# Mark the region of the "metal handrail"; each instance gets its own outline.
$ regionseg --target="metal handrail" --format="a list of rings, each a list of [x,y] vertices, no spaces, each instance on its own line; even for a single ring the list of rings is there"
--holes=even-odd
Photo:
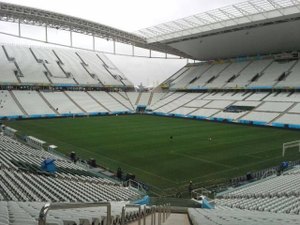
[[[40,211],[38,225],[46,225],[46,221],[47,215],[50,210],[70,209],[79,208],[86,208],[91,207],[106,206],[107,208],[107,218],[106,225],[111,225],[111,204],[108,202],[100,202],[98,203],[46,203],[42,208]]]
[[[141,225],[142,212],[142,208],[141,205],[129,204],[128,204],[123,207],[122,208],[121,224],[122,225],[126,224],[125,223],[125,214],[126,208],[138,208],[138,225]],[[145,217],[145,213],[144,211],[144,215]]]

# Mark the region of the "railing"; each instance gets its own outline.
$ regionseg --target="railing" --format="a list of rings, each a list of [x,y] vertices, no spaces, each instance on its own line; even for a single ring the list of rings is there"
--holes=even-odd
[[[107,212],[106,219],[106,225],[112,225],[111,204],[108,202],[101,202],[99,203],[47,203],[41,208],[39,216],[38,225],[46,225],[46,221],[47,215],[50,210],[71,209],[79,208],[98,207],[98,206],[105,207]],[[150,220],[152,225],[156,225],[156,221],[157,221],[157,225],[160,225],[165,222],[171,213],[171,204],[166,204],[161,206],[155,206],[149,207],[150,212],[149,216],[151,216]],[[145,206],[143,207],[140,205],[129,204],[122,207],[121,221],[121,225],[126,225],[126,208],[138,208],[138,220],[137,218],[138,225],[141,225],[143,219],[143,225],[147,225],[147,219],[146,221],[147,211],[147,207]],[[158,212],[158,220],[155,219]]]
[[[150,222],[151,225],[156,225],[156,220],[159,223],[157,225],[160,225],[165,222],[170,215],[171,213],[171,205],[169,204],[164,204],[166,205],[158,206],[153,206],[149,208],[150,212]],[[143,207],[143,210],[141,205],[132,205],[128,204],[130,205],[126,205],[122,208],[121,225],[125,225],[126,223],[125,219],[126,215],[126,209],[129,208],[138,208],[138,221],[137,219],[138,225],[141,225],[143,219],[143,225],[147,225],[147,221],[146,218],[147,214],[146,210],[147,210],[146,206]],[[158,218],[156,219],[156,215],[158,212]]]
[[[98,203],[46,203],[45,206],[43,206],[40,212],[39,217],[38,225],[46,225],[46,219],[47,215],[50,210],[70,209],[79,208],[96,207],[100,206],[108,208],[107,209],[107,216],[106,225],[111,225],[111,204],[108,202],[102,202]]]
[[[124,182],[124,184],[125,186],[132,187],[140,191],[141,193],[146,194],[147,194],[147,193],[142,184],[137,181],[130,179]]]

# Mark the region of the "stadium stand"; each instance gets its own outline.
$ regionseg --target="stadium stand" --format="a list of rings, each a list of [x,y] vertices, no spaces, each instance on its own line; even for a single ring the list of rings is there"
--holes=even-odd
[[[20,83],[29,84],[35,83],[38,84],[48,84],[50,83],[46,76],[44,72],[44,68],[42,63],[38,63],[34,57],[34,56],[29,48],[21,46],[13,46],[7,45],[9,46],[2,46],[8,58],[8,60],[13,61],[15,64],[15,69],[14,69],[16,76],[18,79]],[[5,68],[1,67],[1,71]],[[4,73],[6,72],[5,70]]]
[[[210,83],[212,83],[221,73],[223,71],[231,64],[229,63],[218,63],[220,64],[215,64],[213,65],[207,70],[203,73],[202,73],[200,77],[194,81],[191,81],[189,85],[186,87],[189,89],[194,89],[208,87]]]
[[[78,108],[82,108],[84,112],[90,113],[95,112],[106,112],[108,111],[97,102],[89,96],[86,92],[82,92],[66,91],[65,93],[71,98],[78,107]]]
[[[91,172],[87,169],[79,164],[75,164],[67,159],[47,151],[34,149],[10,137],[0,134],[0,224],[26,224],[31,225],[38,224],[39,216],[42,207],[48,202],[66,203],[73,202],[100,202],[109,201],[112,205],[112,220],[114,224],[120,223],[122,212],[122,207],[131,200],[141,198],[141,193],[135,189],[130,187],[123,187],[123,185],[111,179],[106,178],[102,175]],[[105,224],[106,220],[106,211],[98,207],[85,209],[84,206],[80,209],[76,210],[53,211],[48,215],[47,224]],[[42,170],[40,166],[42,161],[49,158],[55,159],[57,171],[54,176]],[[135,209],[128,209],[125,216],[126,221],[131,221],[139,218],[139,212]]]
[[[73,86],[80,85],[96,85],[114,87],[133,87],[132,83],[108,60],[106,56],[100,53],[94,53],[82,51],[77,51],[66,49],[51,49],[32,47],[5,45],[2,45],[0,50],[1,62],[0,60],[1,70],[1,74],[3,74],[3,79],[1,79],[1,83],[6,84],[31,84],[48,85],[52,84],[57,85]]]
[[[127,107],[122,104],[116,99],[112,97],[109,93],[102,91],[98,92],[94,91],[87,92],[97,100],[105,107],[111,112],[115,112],[130,111]],[[126,101],[123,97],[122,101]]]
[[[37,91],[23,91],[13,90],[12,93],[16,98],[16,102],[18,102],[22,107],[28,116],[29,115],[40,115],[55,114],[55,113],[40,96]]]
[[[300,58],[299,49],[294,40],[290,41],[292,47],[275,47],[276,41],[270,48],[250,43],[254,51],[238,46],[249,41],[248,36],[263,42],[264,38],[272,42],[268,34],[269,26],[283,26],[289,22],[288,29],[299,22],[289,12],[300,12],[289,10],[290,2],[299,10],[299,2],[281,0],[276,3],[272,1],[252,1],[246,8],[232,7],[230,12],[219,10],[217,15],[205,14],[207,19],[194,16],[177,22],[176,27],[184,21],[191,26],[186,28],[190,36],[185,36],[181,30],[181,37],[176,37],[178,30],[170,24],[166,26],[172,30],[173,34],[164,34],[160,29],[149,30],[160,37],[146,38],[132,34],[122,32],[115,38],[108,35],[107,39],[129,43],[134,46],[148,46],[150,50],[166,49],[166,58],[169,50],[202,62],[189,63],[164,82],[152,92],[134,92],[134,86],[116,66],[103,53],[63,48],[45,48],[2,44],[0,50],[0,86],[0,119],[6,120],[15,119],[88,116],[135,113],[139,107],[144,107],[149,114],[190,118],[300,129],[300,100],[299,88]],[[98,208],[90,208],[72,209],[50,212],[47,219],[49,225],[72,225],[105,224],[111,220],[113,225],[126,223],[121,219],[124,215],[123,206],[141,199],[145,194],[130,186],[126,186],[119,182],[93,171],[85,164],[72,162],[67,158],[49,151],[35,149],[23,143],[25,138],[18,140],[0,133],[0,224],[16,225],[20,224],[36,225],[41,216],[39,211],[47,203],[87,203],[108,202],[112,204],[112,218],[106,218],[108,211]],[[206,224],[299,224],[300,204],[300,170],[296,168],[277,176],[273,176],[218,194],[215,202],[215,209],[189,209],[188,214],[193,225]],[[52,174],[43,170],[40,163],[49,159],[55,160],[57,173]],[[126,211],[126,222],[141,218],[141,208]],[[70,28],[70,32],[92,33],[74,22]],[[234,49],[225,45],[228,35],[233,34],[231,42],[238,40]],[[240,14],[230,29],[226,30],[227,22],[236,17],[236,13]],[[252,11],[264,14],[264,19],[252,20],[257,14],[252,15]],[[213,51],[200,47],[209,45],[211,39],[215,45]],[[195,24],[203,30],[197,34],[193,33]],[[264,6],[272,7],[272,13],[265,12]],[[21,24],[21,18],[9,18],[5,13],[5,19],[14,19]],[[285,38],[299,37],[295,31],[294,35],[287,34]],[[93,37],[106,37],[106,35],[93,33]],[[276,23],[278,10],[282,20]],[[166,35],[171,35],[165,41],[159,42]],[[248,21],[245,27],[237,22]],[[225,30],[219,33],[210,33],[221,29]],[[77,22],[91,22],[78,19]],[[193,17],[197,23],[189,21]],[[221,23],[225,15],[225,24]],[[280,11],[280,6],[287,10]],[[256,7],[257,2],[263,5]],[[292,18],[288,21],[282,19]],[[270,18],[265,15],[275,16]],[[190,51],[195,47],[195,52]],[[252,8],[251,12],[246,10]]]
[[[5,90],[1,90],[0,93],[0,108],[1,116],[7,117],[6,116],[16,117],[24,114],[20,109],[17,104],[14,100],[9,91]]]
[[[142,94],[135,92],[127,92],[127,94],[128,98],[133,106],[136,106],[139,101],[140,95]]]
[[[0,56],[1,74],[1,82],[4,83],[18,83],[18,81],[14,71],[15,71],[15,64],[11,61],[9,61],[5,54],[5,53],[1,47],[0,50]]]
[[[71,80],[68,74],[67,74],[62,70],[61,63],[55,54],[55,52],[50,49],[42,48],[32,47],[32,52],[37,60],[38,62],[42,62],[44,65],[47,72],[47,76],[53,84],[64,84],[75,85],[75,82],[72,78]]]
[[[281,87],[293,87],[298,81],[297,75],[298,76],[300,72],[300,61],[298,60],[296,64],[294,66],[289,72],[285,78],[276,85],[276,87],[280,88]]]

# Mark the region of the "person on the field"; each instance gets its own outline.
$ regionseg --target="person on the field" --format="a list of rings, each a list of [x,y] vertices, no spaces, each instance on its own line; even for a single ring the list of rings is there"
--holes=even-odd
[[[117,177],[120,181],[122,179],[122,175],[123,173],[121,168],[119,167],[117,170]]]
[[[191,198],[192,197],[192,193],[193,187],[192,181],[191,180],[188,186],[188,189],[190,197]]]

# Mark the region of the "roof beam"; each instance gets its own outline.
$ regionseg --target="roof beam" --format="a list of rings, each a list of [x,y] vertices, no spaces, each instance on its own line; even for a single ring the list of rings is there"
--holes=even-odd
[[[37,26],[41,26],[49,28],[59,29],[61,30],[72,31],[83,34],[101,38],[111,39],[117,42],[128,44],[139,47],[147,49],[151,49],[157,51],[180,56],[184,58],[192,58],[189,55],[176,49],[172,48],[165,44],[161,43],[156,43],[154,44],[148,43],[146,38],[141,36],[105,25],[71,16],[61,14],[49,11],[28,7],[7,3],[0,2],[0,21],[19,22],[19,20],[21,24],[29,24]],[[161,35],[158,31],[148,28],[139,33],[146,33],[148,37],[152,34],[151,39],[157,35]]]
[[[205,13],[216,22],[220,22],[223,20],[221,18],[217,17],[217,16],[212,14],[208,12]]]
[[[273,8],[274,6],[274,10],[275,8],[283,17],[284,14],[281,9],[282,8],[278,3],[273,0],[267,0],[267,3],[268,1],[270,5],[271,4]]]

